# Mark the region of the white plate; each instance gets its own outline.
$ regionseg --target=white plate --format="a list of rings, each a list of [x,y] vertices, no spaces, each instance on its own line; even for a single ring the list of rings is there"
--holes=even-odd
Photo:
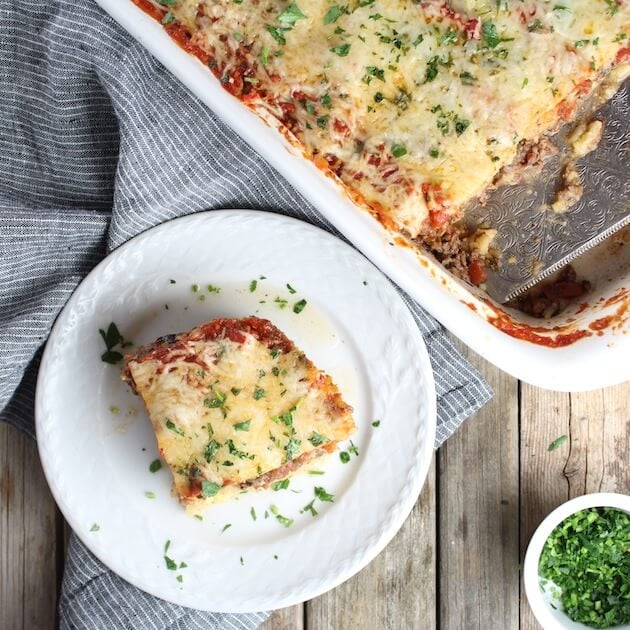
[[[72,528],[95,555],[118,574],[141,589],[174,603],[205,610],[243,612],[288,606],[316,596],[349,578],[377,555],[403,523],[416,500],[430,465],[435,433],[435,394],[432,372],[426,349],[413,319],[396,291],[379,271],[354,250],[326,232],[296,220],[271,213],[233,210],[195,214],[153,228],[116,250],[84,279],[56,321],[42,360],[36,396],[36,421],[39,452],[52,493]],[[337,382],[345,399],[354,406],[358,432],[352,437],[360,453],[344,465],[335,453],[322,467],[323,475],[304,474],[292,480],[288,490],[258,492],[207,510],[203,522],[187,515],[170,493],[171,477],[166,469],[151,474],[149,464],[158,456],[154,435],[140,399],[119,379],[119,368],[100,361],[104,347],[97,330],[115,321],[124,337],[142,345],[164,334],[183,331],[217,316],[245,316],[253,314],[272,320]],[[335,495],[334,503],[316,502],[317,518],[299,510],[313,499],[315,485]],[[171,541],[167,556],[188,566],[176,571],[168,570],[163,556],[166,540]],[[269,512],[272,503],[295,523],[286,529]],[[291,304],[304,297],[308,304],[301,314],[294,314]],[[220,293],[208,293],[208,283],[220,288]],[[259,279],[254,293],[248,289],[253,279]],[[282,309],[275,297],[289,301]],[[287,282],[298,291],[291,295]]]

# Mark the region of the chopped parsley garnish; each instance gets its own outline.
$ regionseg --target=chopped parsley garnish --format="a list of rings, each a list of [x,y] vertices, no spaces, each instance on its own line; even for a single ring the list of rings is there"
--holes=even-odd
[[[403,156],[407,154],[407,150],[405,146],[401,144],[393,144],[391,148],[391,150],[393,157],[398,158]]]
[[[100,530],[100,526],[96,523],[94,523],[91,527],[89,531],[92,532],[96,532]]]
[[[470,125],[472,121],[465,119],[457,119],[456,117],[455,123],[455,127],[456,135],[459,136],[463,134]]]
[[[183,575],[179,574],[176,578],[178,582],[182,583],[183,581]]]
[[[216,293],[216,294],[220,293],[221,289],[211,284],[208,284],[206,288],[209,293]]]
[[[254,507],[253,506],[250,510],[250,514],[252,518],[253,521],[256,521],[257,519],[257,517],[256,512]]]
[[[322,487],[315,487],[314,490],[315,496],[322,501],[327,502],[334,502],[334,495],[329,493]]]
[[[348,452],[344,451],[343,451],[339,453],[339,455],[341,462],[345,464],[349,462],[350,460],[350,456]]]
[[[249,289],[250,292],[254,292],[256,290],[257,286],[257,280],[255,279],[250,282]]]
[[[303,311],[307,304],[307,300],[303,299],[294,304],[293,308],[293,312],[297,314],[299,314]]]
[[[618,12],[619,8],[617,4],[616,0],[605,0],[605,1],[608,6],[609,7],[608,12],[611,16],[616,14]]]
[[[172,11],[168,11],[163,17],[161,21],[162,25],[166,25],[170,24],[175,21],[175,17]]]
[[[242,567],[244,564],[244,560],[242,556],[240,556],[240,563]]]
[[[330,442],[330,440],[326,437],[322,435],[317,432],[313,431],[312,435],[308,440],[312,445],[316,447],[321,445],[322,444]]]
[[[373,78],[375,78],[383,82],[385,82],[384,74],[384,70],[379,68],[375,66],[366,66],[367,74],[363,77],[362,81],[368,85],[370,84]]]
[[[371,423],[373,427],[379,427],[380,425],[380,420],[376,420]]]
[[[258,400],[266,396],[266,391],[263,389],[256,386],[253,393],[253,399]]]
[[[558,448],[565,442],[566,442],[568,438],[567,435],[562,435],[551,442],[546,450],[551,451],[555,450]]]
[[[291,285],[287,283],[286,286],[289,291],[289,293],[294,294],[296,293],[296,289],[294,289]],[[323,98],[322,101],[323,103]]]
[[[299,8],[295,2],[292,2],[278,17],[279,21],[284,24],[289,24],[292,26],[299,20],[308,18]]]
[[[177,565],[175,561],[168,556],[166,555],[165,554],[164,558],[166,566],[167,569],[173,571],[177,570]]]
[[[115,323],[111,322],[108,327],[107,330],[99,329],[99,333],[104,341],[107,350],[101,355],[101,361],[111,364],[115,364],[123,359],[123,354],[113,349],[119,345],[123,348],[133,345],[131,342],[125,341],[123,337],[120,333]]]
[[[213,390],[214,397],[204,399],[204,406],[211,408],[218,408],[222,407],[226,399],[226,394]]]
[[[292,29],[290,28],[286,28],[278,27],[268,24],[267,23],[266,29],[271,35],[278,44],[284,45],[286,44],[286,40],[284,36],[284,33]]]
[[[300,513],[309,512],[310,512],[313,517],[317,516],[318,514],[317,510],[315,510],[314,505],[315,499],[312,500],[312,501],[303,507],[300,511]]]
[[[270,511],[283,526],[288,528],[293,524],[294,520],[286,517],[280,514],[278,508],[274,505],[270,505]]]
[[[288,442],[285,448],[287,461],[292,460],[298,452],[300,447],[301,441],[293,437],[291,437]]]
[[[225,443],[229,450],[230,454],[241,459],[248,459],[252,460],[256,457],[247,453],[236,448],[234,444],[232,439],[228,439]]]
[[[276,296],[273,302],[279,305],[280,309],[284,309],[288,304],[288,300],[285,299],[278,296]]]
[[[333,5],[326,13],[323,20],[325,25],[330,24],[336,22],[339,17],[346,11],[337,5]]]
[[[181,436],[185,436],[185,434],[183,430],[175,425],[170,419],[167,419],[165,424],[168,429],[172,431]]]
[[[484,22],[482,26],[482,32],[483,38],[486,44],[491,48],[495,48],[502,41],[498,33],[496,26],[491,22]]]
[[[221,533],[223,533],[233,525],[230,523],[228,523],[222,528]]]
[[[146,491],[145,493],[145,497],[149,499],[155,499],[156,497],[155,493],[151,491]]]
[[[439,56],[432,56],[427,62],[427,66],[425,72],[425,83],[431,82],[437,77],[438,71],[438,64]]]
[[[462,83],[469,86],[473,85],[477,82],[477,78],[470,73],[471,72],[463,71],[465,72],[461,72],[459,76]]]
[[[211,462],[215,454],[217,453],[221,446],[216,440],[212,439],[208,444],[204,450],[204,459],[209,463]]]
[[[207,498],[215,496],[220,489],[221,489],[221,485],[214,482],[211,482],[206,480],[202,480],[201,485],[201,497]]]
[[[199,292],[200,288],[199,284],[194,283],[196,284],[191,285],[191,290],[194,294],[195,293]]]
[[[249,431],[251,420],[250,418],[249,420],[233,424],[234,429],[237,431]]]
[[[238,396],[242,390],[239,388],[232,387],[230,391],[234,396]]]
[[[308,474],[313,475],[324,475],[325,473],[324,471],[318,470],[310,470],[309,469]]]
[[[351,43],[345,43],[340,45],[330,48],[330,51],[339,56],[344,57],[348,55],[350,51],[351,47]]]
[[[496,48],[500,43],[504,42],[513,41],[513,38],[504,38],[499,35],[496,27],[493,23],[488,21],[482,24],[482,35],[485,42],[488,47],[492,49]]]
[[[359,454],[358,448],[356,447],[352,441],[350,441],[350,447],[348,447],[348,452],[353,455],[358,456]]]
[[[446,32],[440,35],[437,39],[439,45],[448,45],[456,43],[458,39],[458,34],[456,29],[449,27]]]
[[[162,463],[160,459],[156,459],[150,463],[149,469],[151,473],[154,473],[158,471],[162,468]]]
[[[630,515],[617,509],[606,507],[597,507],[579,511],[566,519],[554,529],[544,545],[539,562],[539,573],[542,578],[552,581],[561,591],[559,599],[567,615],[574,621],[595,628],[604,628],[630,623]]]
[[[276,348],[275,348],[270,351],[271,357],[275,359],[276,358],[281,354],[281,350]]]
[[[283,490],[288,488],[291,481],[287,478],[273,483],[271,488],[275,491]]]

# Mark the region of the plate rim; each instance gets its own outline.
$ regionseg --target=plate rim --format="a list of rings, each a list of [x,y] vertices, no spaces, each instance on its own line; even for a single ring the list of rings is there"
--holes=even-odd
[[[437,421],[437,399],[433,370],[427,348],[420,330],[418,329],[419,358],[426,381],[426,391],[430,394],[427,398],[427,431],[425,451],[419,458],[420,463],[415,469],[412,483],[407,493],[399,503],[397,514],[385,531],[379,533],[375,542],[365,548],[358,561],[350,562],[346,570],[340,570],[334,578],[319,582],[318,588],[308,591],[302,599],[269,606],[263,608],[281,608],[314,598],[336,587],[360,571],[376,557],[394,537],[407,519],[417,500],[427,478],[433,455]],[[58,330],[58,326],[72,310],[80,295],[80,290],[86,281],[123,252],[136,246],[139,239],[152,232],[168,231],[169,226],[177,222],[185,222],[200,216],[225,216],[245,213],[263,218],[272,215],[278,219],[299,225],[303,229],[316,231],[351,251],[368,265],[395,291],[395,287],[389,278],[360,251],[337,235],[307,221],[279,212],[241,208],[230,208],[195,212],[170,219],[140,232],[113,250],[90,271],[79,283],[55,319],[46,343],[38,371],[34,401],[36,438],[41,434],[42,419],[45,415],[42,405],[43,376],[48,368],[53,345],[49,342]],[[72,511],[57,487],[51,483],[47,450],[42,440],[37,439],[38,451],[47,482],[57,505],[74,532],[89,551],[113,573],[142,591],[174,604],[189,607],[173,598],[140,585],[111,567],[110,563],[91,543],[80,526],[72,527],[77,523]],[[237,607],[229,606],[224,609],[200,606],[199,610],[230,613],[259,612],[261,608]],[[404,300],[398,296],[407,317],[417,326]]]

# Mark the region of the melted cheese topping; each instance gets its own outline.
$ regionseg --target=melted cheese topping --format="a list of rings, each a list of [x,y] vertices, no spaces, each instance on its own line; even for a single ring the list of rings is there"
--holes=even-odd
[[[216,500],[243,489],[239,485],[281,467],[320,446],[344,439],[355,429],[349,411],[342,412],[328,401],[328,395],[338,392],[330,380],[313,367],[301,351],[295,349],[287,353],[272,350],[248,333],[243,344],[225,339],[214,341],[186,340],[183,350],[178,344],[165,356],[130,361],[128,367],[138,392],[143,398],[155,430],[160,450],[173,473],[176,489],[185,502],[197,500],[197,491],[191,492],[191,484],[201,490],[201,497]]]
[[[450,2],[395,0],[352,0],[335,4],[333,0],[287,1],[283,0],[173,0],[169,13],[192,34],[192,42],[211,55],[214,69],[226,87],[249,104],[282,120],[316,161],[324,160],[349,188],[413,235],[458,217],[467,202],[482,193],[503,166],[512,163],[521,140],[534,140],[572,113],[577,96],[591,90],[593,80],[600,80],[626,42],[630,19],[630,3],[624,0],[575,0],[564,5],[540,0],[457,0]]]

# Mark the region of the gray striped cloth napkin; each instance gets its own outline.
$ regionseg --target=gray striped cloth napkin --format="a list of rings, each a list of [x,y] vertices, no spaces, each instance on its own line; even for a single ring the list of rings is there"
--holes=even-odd
[[[175,79],[90,0],[0,0],[0,409],[0,418],[33,436],[33,394],[41,350],[55,318],[79,281],[111,250],[147,228],[177,216],[210,208],[244,207],[275,210],[335,231],[286,181],[184,89]],[[70,544],[60,606],[61,628],[240,628],[256,628],[268,614],[224,615],[187,609],[150,597],[106,569],[75,537]],[[492,395],[489,387],[452,346],[440,325],[404,294],[429,351],[435,374],[438,402],[437,447]]]

